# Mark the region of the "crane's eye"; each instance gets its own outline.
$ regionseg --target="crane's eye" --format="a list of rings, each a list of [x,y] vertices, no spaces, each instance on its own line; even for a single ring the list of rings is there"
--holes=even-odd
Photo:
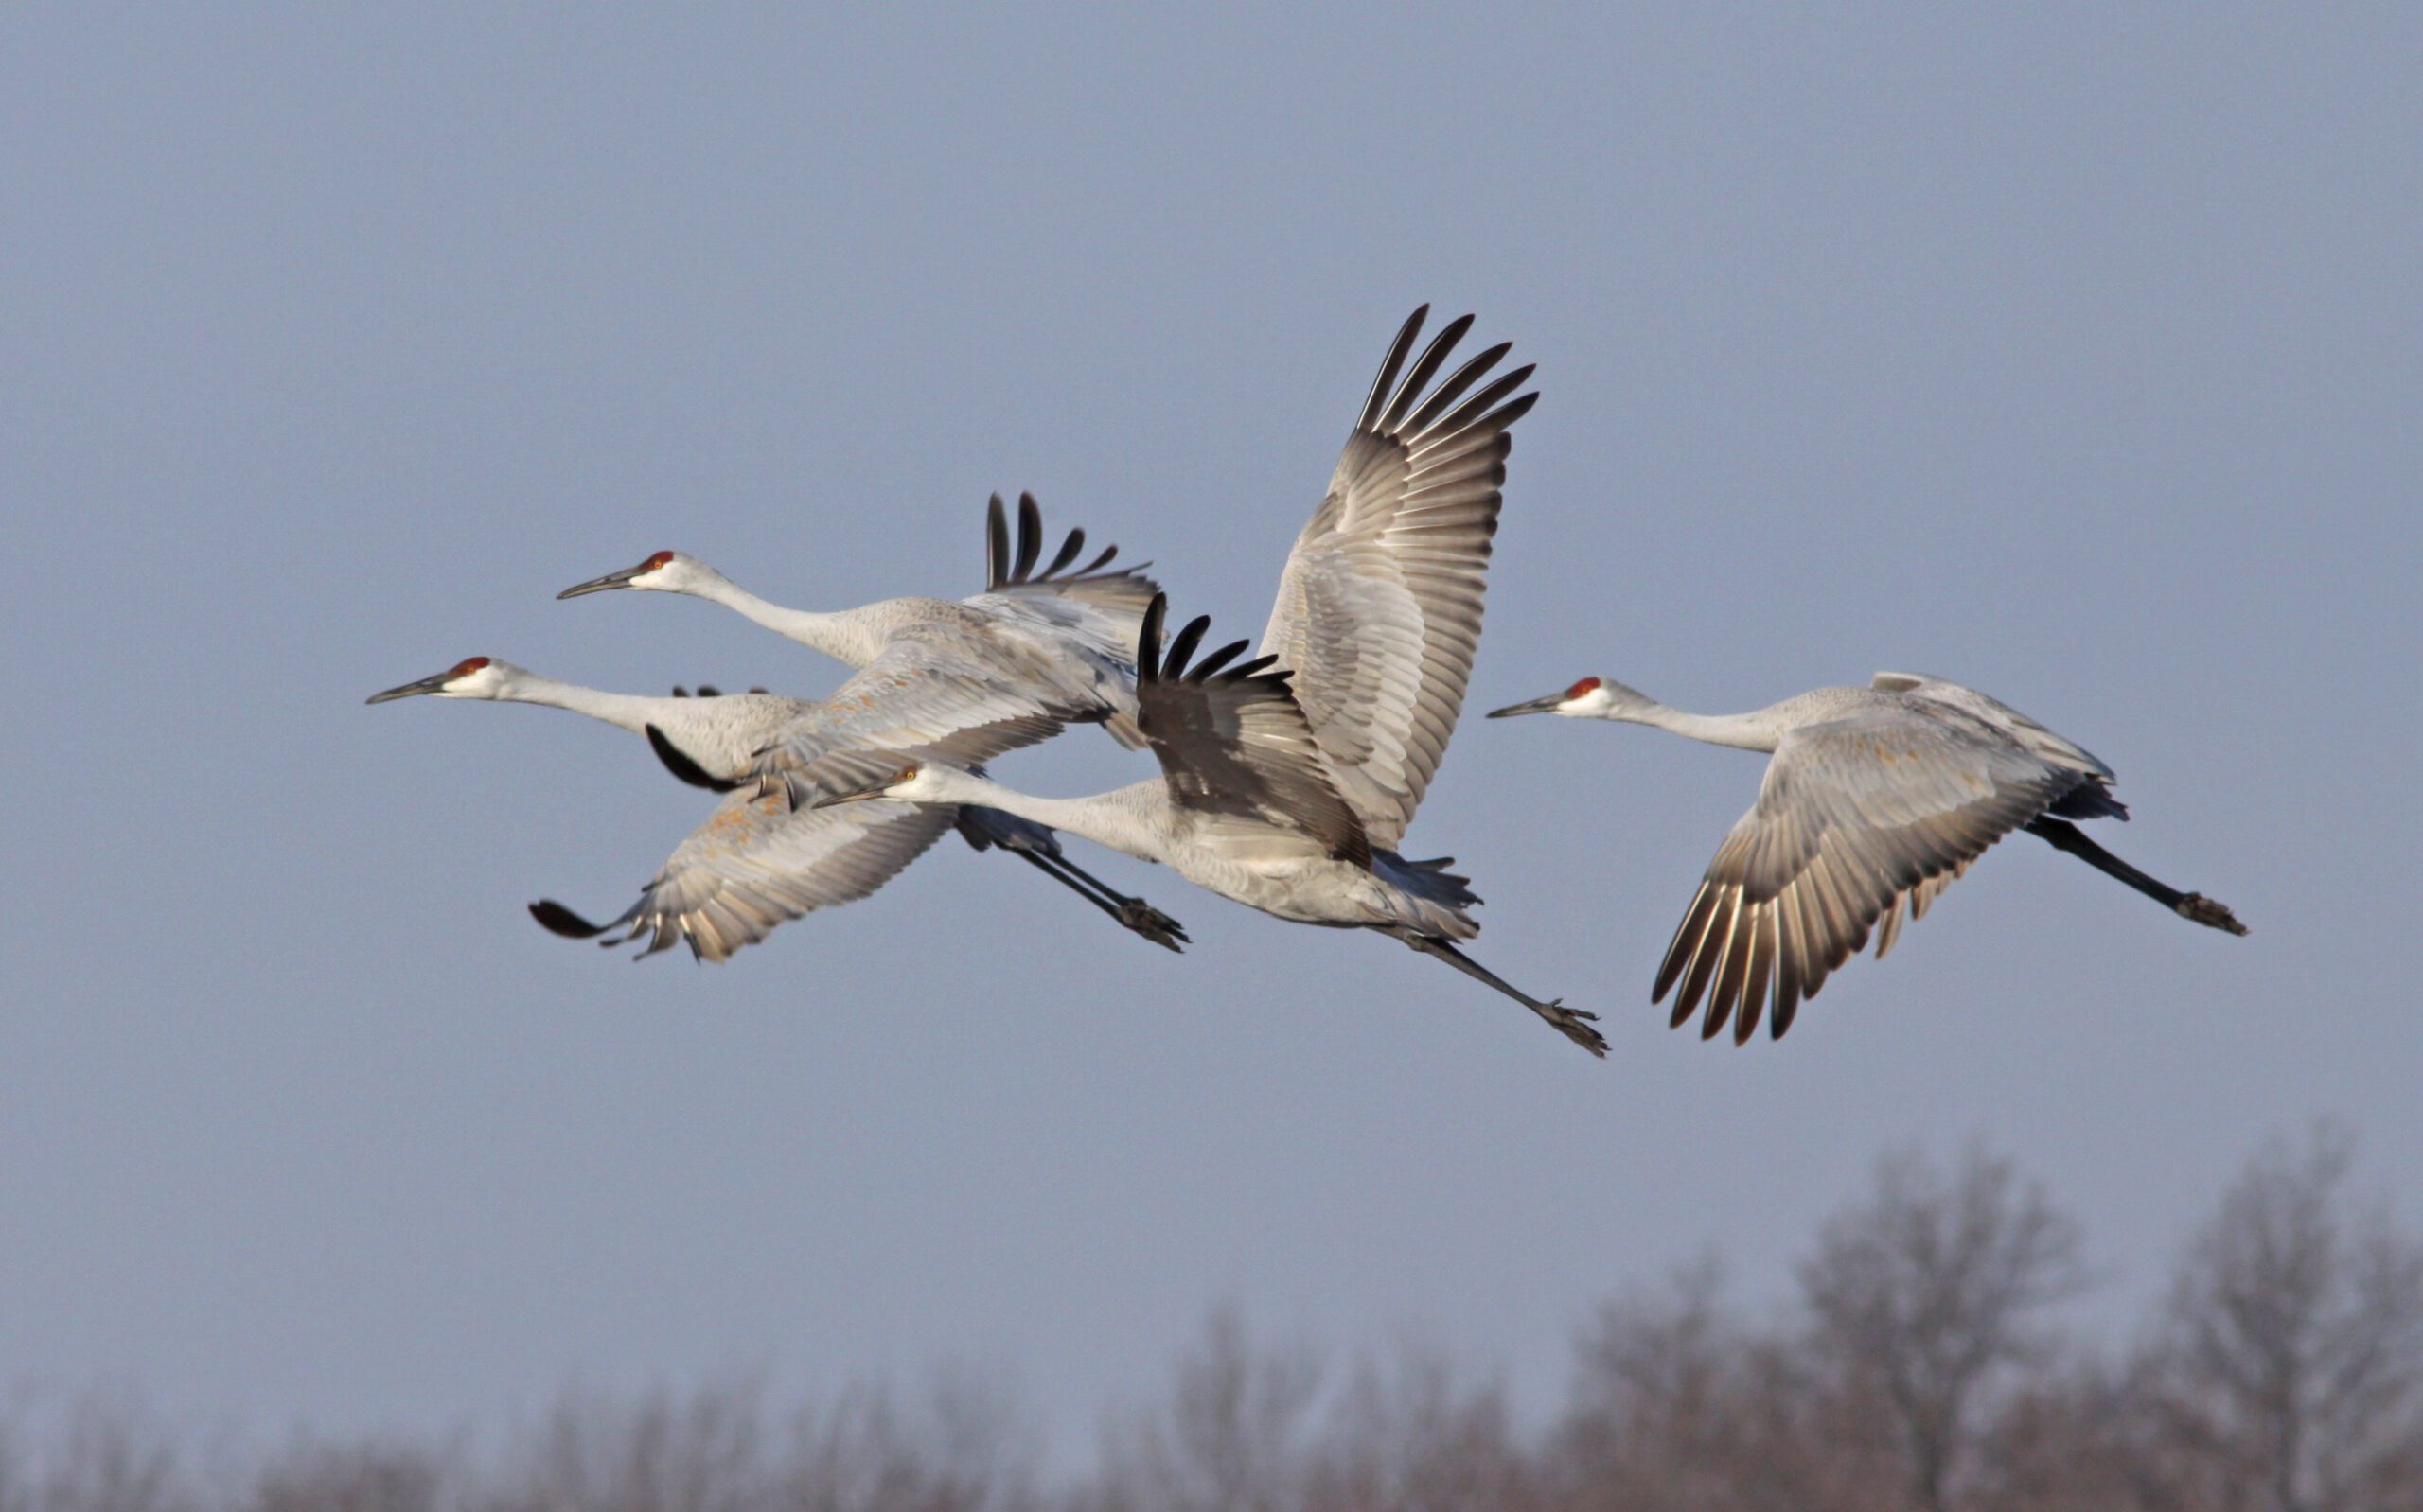
[[[1567,700],[1579,698],[1589,693],[1597,690],[1601,684],[1601,679],[1593,677],[1581,679],[1566,690],[1565,696]]]
[[[675,554],[669,551],[659,551],[646,559],[643,566],[643,571],[651,571],[659,570],[670,564]]]
[[[894,773],[889,785],[898,785],[911,782],[919,775],[919,769],[915,765],[902,768]]]
[[[463,660],[451,669],[448,675],[449,679],[465,677],[490,665],[490,659],[484,657],[475,657]]]

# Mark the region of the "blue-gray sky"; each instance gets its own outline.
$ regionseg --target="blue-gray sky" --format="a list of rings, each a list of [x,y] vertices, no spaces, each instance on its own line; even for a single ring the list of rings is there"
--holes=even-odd
[[[136,1382],[169,1407],[337,1425],[438,1420],[536,1401],[564,1379],[680,1378],[742,1361],[811,1381],[960,1357],[1006,1362],[1064,1423],[1150,1382],[1211,1299],[1334,1340],[1411,1324],[1552,1387],[1569,1326],[1612,1287],[1718,1246],[1754,1295],[1788,1287],[1790,1253],[1886,1144],[1985,1136],[2045,1177],[2089,1225],[2117,1300],[2146,1295],[2208,1196],[2264,1130],[2340,1116],[2393,1183],[2423,1168],[2414,782],[2423,439],[2423,27],[2410,11],[2150,8],[1783,11],[1689,5],[1441,16],[1091,9],[1004,13],[12,8],[0,20],[0,493],[9,516],[6,996],[0,1011],[0,1367]],[[531,897],[615,910],[702,812],[628,736],[552,711],[362,697],[475,653],[635,692],[702,679],[821,693],[836,670],[706,606],[637,594],[555,604],[557,588],[676,546],[811,607],[977,586],[984,495],[1033,487],[1053,516],[1156,559],[1179,608],[1249,634],[1395,323],[1426,299],[1515,341],[1546,396],[1518,430],[1476,707],[1603,674],[1710,711],[1910,667],[1987,688],[2103,754],[2139,817],[2104,838],[2153,872],[2235,904],[2253,938],[2200,931],[2025,838],[1994,852],[1883,965],[1852,964],[1783,1041],[1738,1051],[1667,1031],[1645,989],[1700,867],[1756,789],[1759,760],[1623,726],[1466,721],[1410,844],[1460,857],[1488,899],[1481,958],[1605,1015],[1607,1064],[1393,943],[1283,925],[1105,856],[1197,939],[1182,960],[1127,939],[1016,866],[947,844],[872,901],[796,924],[720,970],[577,949],[530,924]],[[1040,791],[1087,791],[1144,770],[1085,730],[1000,768]]]

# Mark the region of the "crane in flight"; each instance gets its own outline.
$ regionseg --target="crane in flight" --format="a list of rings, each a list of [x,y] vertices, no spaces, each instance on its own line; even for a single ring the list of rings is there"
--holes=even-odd
[[[1071,529],[1051,562],[1037,570],[1046,537],[1039,507],[1031,493],[1020,496],[1015,550],[1002,499],[993,495],[987,513],[987,586],[983,592],[961,601],[906,596],[830,613],[777,606],[738,586],[712,566],[679,552],[659,551],[634,567],[585,581],[558,593],[558,600],[620,589],[670,592],[704,599],[858,670],[865,666],[899,635],[913,629],[947,631],[969,655],[994,662],[1003,675],[1053,695],[1090,694],[1106,710],[1105,727],[1131,749],[1142,743],[1134,727],[1134,677],[1139,622],[1158,585],[1142,571],[1150,563],[1117,566],[1115,544],[1078,567],[1087,540],[1084,529]]]
[[[610,944],[648,932],[650,954],[682,939],[703,958],[719,960],[790,918],[868,895],[923,853],[945,829],[955,828],[978,851],[999,847],[1059,881],[1143,938],[1176,951],[1187,938],[1178,923],[1140,899],[1122,895],[1069,860],[1052,832],[1008,815],[978,810],[927,813],[885,804],[853,816],[793,809],[786,792],[759,791],[751,782],[759,749],[787,735],[835,728],[832,707],[767,694],[660,697],[622,694],[548,678],[500,659],[475,656],[435,675],[374,694],[372,705],[417,695],[524,703],[570,710],[643,735],[674,776],[726,795],[715,816],[681,848],[630,911],[609,925],[594,925],[547,899],[530,905],[535,919],[557,934],[593,939],[624,925]],[[937,730],[959,748],[1010,748],[1035,728],[1047,734],[1059,727],[1047,720],[1005,731],[987,726],[951,731],[946,717],[897,720],[889,729],[860,712],[852,732],[875,738],[929,738]],[[873,692],[879,707],[883,692],[843,685],[854,700]]]
[[[945,759],[911,762],[859,787],[824,796],[826,806],[880,799],[993,806],[1167,866],[1203,888],[1284,920],[1384,932],[1513,998],[1596,1056],[1606,1052],[1590,1014],[1521,993],[1456,948],[1477,933],[1467,879],[1448,872],[1452,860],[1406,861],[1397,848],[1439,765],[1460,708],[1477,639],[1512,427],[1532,405],[1529,365],[1492,377],[1508,344],[1480,352],[1431,387],[1472,319],[1451,321],[1407,367],[1427,312],[1424,306],[1400,327],[1321,501],[1291,552],[1258,657],[1237,663],[1244,641],[1190,662],[1209,624],[1195,619],[1157,656],[1165,602],[1156,594],[1142,621],[1137,687],[1140,726],[1162,769],[1159,778],[1092,797],[1060,800],[1017,793]]]
[[[2089,838],[2072,820],[2130,817],[2111,789],[2114,772],[2092,753],[1992,697],[1941,678],[1885,671],[1866,688],[1824,687],[1745,714],[1704,715],[1674,710],[1610,679],[1584,677],[1562,692],[1491,712],[1491,719],[1541,712],[1651,725],[1705,743],[1772,753],[1758,799],[1720,846],[1663,958],[1654,984],[1653,1004],[1680,985],[1671,1023],[1679,1029],[1707,995],[1702,1037],[1713,1038],[1731,1021],[1737,1045],[1748,1042],[1765,1008],[1773,1037],[1783,1036],[1798,1010],[1875,933],[1878,958],[1890,952],[1905,914],[1915,920],[1996,840],[2017,829],[2039,836],[2196,923],[2241,936],[2249,932],[2228,907],[2201,894],[2177,890],[2129,865]]]

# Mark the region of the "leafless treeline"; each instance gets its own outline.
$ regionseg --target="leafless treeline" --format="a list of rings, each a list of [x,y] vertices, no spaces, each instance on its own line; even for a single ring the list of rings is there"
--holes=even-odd
[[[2006,1161],[1974,1150],[1947,1169],[1908,1153],[1881,1161],[1869,1191],[1827,1221],[1797,1267],[1798,1300],[1777,1316],[1751,1316],[1727,1302],[1712,1262],[1608,1303],[1578,1331],[1570,1393],[1556,1421],[1531,1430],[1513,1422],[1497,1382],[1413,1345],[1341,1362],[1256,1340],[1230,1311],[1215,1311],[1156,1400],[1110,1419],[1090,1469],[1067,1477],[1039,1469],[1039,1428],[999,1383],[961,1378],[907,1398],[873,1386],[784,1414],[744,1383],[625,1400],[573,1396],[543,1423],[502,1440],[301,1442],[248,1456],[182,1445],[136,1413],[91,1403],[21,1411],[0,1433],[0,1512],[2390,1512],[2423,1507],[2423,1246],[2352,1189],[2348,1141],[2327,1131],[2266,1146],[2224,1194],[2178,1263],[2167,1296],[2128,1340],[2083,1338],[2060,1314],[2093,1280],[2077,1226]]]

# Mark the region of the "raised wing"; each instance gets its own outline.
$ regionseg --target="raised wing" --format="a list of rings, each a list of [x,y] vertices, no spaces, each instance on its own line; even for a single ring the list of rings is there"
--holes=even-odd
[[[811,706],[759,753],[753,773],[762,789],[786,791],[796,807],[806,808],[821,795],[864,785],[902,765],[902,756],[929,758],[965,768],[1057,733],[1067,723],[1104,718],[1105,707],[1063,669],[1005,659],[1002,646],[976,643],[983,629],[945,622],[912,624],[896,633],[880,654],[822,701]]]
[[[1087,537],[1083,528],[1071,529],[1049,566],[1035,571],[1046,538],[1038,505],[1031,492],[1019,497],[1017,539],[1014,553],[1003,501],[998,493],[990,499],[987,522],[988,577],[985,597],[1000,596],[1036,605],[1056,604],[1134,657],[1142,613],[1159,586],[1142,571],[1150,563],[1114,565],[1118,546],[1108,546],[1083,567],[1074,566],[1083,554]]]
[[[1431,382],[1471,324],[1470,315],[1450,322],[1405,371],[1427,311],[1425,305],[1406,322],[1373,384],[1325,496],[1291,553],[1261,649],[1293,673],[1293,691],[1338,783],[1375,845],[1394,849],[1436,773],[1460,710],[1481,625],[1486,579],[1513,423],[1532,406],[1536,394],[1515,394],[1534,369],[1529,364],[1489,378],[1510,347],[1504,343],[1476,355],[1433,388]]]
[[[1046,538],[1039,509],[1032,494],[1020,494],[1015,552],[1002,499],[993,495],[987,511],[988,588],[967,604],[989,616],[1035,630],[1045,643],[1060,642],[1105,684],[1102,690],[1117,707],[1105,723],[1114,739],[1132,748],[1143,743],[1126,701],[1134,681],[1141,623],[1145,608],[1159,588],[1142,570],[1150,564],[1114,565],[1118,547],[1110,546],[1081,567],[1087,533],[1072,528],[1050,564],[1037,571]]]
[[[1802,998],[1815,996],[1828,976],[1864,947],[1881,917],[1880,958],[1891,947],[1905,903],[1914,918],[1995,840],[2039,815],[2087,777],[2045,763],[2017,744],[1968,720],[1941,723],[1913,714],[1865,713],[1793,730],[1778,744],[1756,802],[1722,844],[1671,944],[1655,980],[1653,1002],[1681,984],[1671,1023],[1682,1025],[1707,993],[1703,1037],[1714,1037],[1731,1017],[1737,1044],[1746,1042],[1769,1000],[1773,1035],[1785,1033]]]
[[[532,905],[532,913],[552,931],[612,945],[646,937],[645,956],[686,941],[696,958],[718,962],[793,918],[868,896],[921,854],[954,821],[955,810],[878,800],[792,812],[780,792],[761,796],[740,790],[728,795],[710,818],[681,844],[630,908],[606,925],[592,924],[551,901]]]
[[[1371,847],[1362,824],[1330,780],[1327,765],[1301,712],[1290,694],[1288,674],[1272,670],[1269,656],[1232,665],[1247,642],[1234,642],[1188,665],[1209,625],[1208,618],[1197,618],[1176,634],[1163,657],[1148,651],[1140,663],[1138,692],[1141,728],[1161,765],[1170,798],[1180,809],[1248,820],[1260,830],[1305,835],[1331,856],[1371,865]],[[1158,645],[1165,604],[1156,595],[1141,623],[1145,644]]]

